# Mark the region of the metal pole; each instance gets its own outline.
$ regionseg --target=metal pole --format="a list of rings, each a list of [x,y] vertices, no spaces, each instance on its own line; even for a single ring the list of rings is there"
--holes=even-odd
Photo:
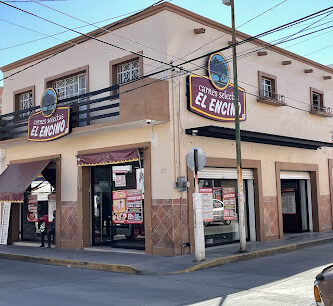
[[[232,29],[232,40],[233,48],[232,46],[233,56],[233,67],[234,89],[234,94],[235,116],[235,135],[236,145],[237,167],[237,180],[238,202],[239,225],[240,243],[240,248],[239,252],[246,252],[246,238],[245,223],[244,204],[243,181],[242,177],[241,154],[241,143],[240,134],[239,115],[238,92],[237,66],[236,49],[235,21],[234,8],[234,0],[231,0],[231,7]]]
[[[195,256],[197,262],[201,261],[205,259],[205,241],[203,224],[202,209],[202,201],[201,197],[199,193],[198,178],[198,152],[195,148],[194,153],[194,161],[195,187],[195,191],[193,194],[194,216],[194,226],[195,248]]]

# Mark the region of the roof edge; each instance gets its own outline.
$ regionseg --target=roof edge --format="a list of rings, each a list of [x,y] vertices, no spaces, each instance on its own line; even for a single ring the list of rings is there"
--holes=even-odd
[[[113,31],[139,21],[156,14],[164,10],[167,10],[194,21],[224,32],[231,34],[231,28],[222,24],[190,11],[183,8],[167,2],[165,2],[147,9],[141,12],[104,26],[104,28],[108,29],[112,27],[111,31]],[[4,72],[17,68],[35,61],[44,58],[57,52],[62,51],[68,48],[68,45],[82,43],[90,39],[82,35],[62,43],[54,46],[9,64],[2,66],[0,69]],[[325,71],[333,74],[333,68],[319,63],[294,53],[268,43],[258,39],[254,39],[251,43],[265,47],[278,53]],[[87,33],[87,35],[97,37],[106,34],[104,30],[97,29]],[[252,36],[236,30],[236,36],[244,40],[249,38]]]

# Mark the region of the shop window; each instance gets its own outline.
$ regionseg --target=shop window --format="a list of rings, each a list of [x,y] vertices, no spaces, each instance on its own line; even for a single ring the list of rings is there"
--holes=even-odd
[[[258,83],[259,91],[258,102],[261,102],[274,105],[285,105],[285,98],[283,95],[277,94],[277,77],[273,75],[271,75],[260,71],[258,72],[259,76],[259,85]]]
[[[14,112],[19,111],[28,110],[35,106],[34,97],[34,86],[27,88],[14,92]],[[28,117],[31,113],[33,111],[26,111],[26,112],[19,114],[18,117],[23,118]]]

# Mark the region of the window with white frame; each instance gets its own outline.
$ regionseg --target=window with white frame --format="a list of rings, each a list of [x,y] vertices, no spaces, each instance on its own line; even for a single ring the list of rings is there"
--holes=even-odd
[[[19,111],[26,110],[32,107],[33,105],[33,96],[32,91],[30,91],[28,92],[22,93],[18,95],[19,109],[18,109]],[[27,116],[31,113],[30,112],[26,112],[21,114],[22,117]]]
[[[273,81],[270,79],[263,77],[262,77],[261,81],[261,85],[262,95],[266,97],[272,97],[273,95]]]
[[[135,59],[135,60],[120,64],[117,67],[117,83],[120,84],[126,83],[130,81],[138,79],[140,76],[139,59]]]
[[[55,90],[58,96],[59,101],[60,100],[80,95],[86,93],[87,86],[86,85],[86,74],[84,73],[82,74],[76,75],[55,81],[53,82],[52,86]]]

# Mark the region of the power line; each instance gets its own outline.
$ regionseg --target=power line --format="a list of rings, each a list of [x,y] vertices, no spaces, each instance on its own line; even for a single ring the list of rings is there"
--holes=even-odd
[[[6,47],[0,49],[0,51],[20,46],[34,42],[46,39],[46,38],[55,36],[69,32],[70,32],[69,30],[65,30],[65,31],[58,32],[50,35],[47,36],[49,37],[44,37],[32,40],[14,45]],[[116,19],[126,16],[134,14],[142,11],[143,10],[148,9],[146,8],[144,9],[138,10],[127,13],[110,18],[95,22],[92,24],[97,24]],[[84,25],[80,26],[73,28],[76,29],[88,27],[87,25]],[[8,21],[4,20],[2,20],[6,22]],[[68,0],[64,0],[66,1]]]
[[[254,20],[277,7],[287,1],[288,0],[284,0],[282,1],[276,5],[266,10],[252,18],[241,24],[240,26],[236,27],[236,29],[237,29]],[[206,43],[200,47],[190,52],[183,56],[183,59],[189,55],[194,53],[198,51],[208,45],[222,38],[228,34],[226,33]]]
[[[12,5],[7,3],[3,1],[0,1],[0,3],[13,8],[17,10],[21,11],[32,16],[45,21],[73,32],[81,35],[89,39],[91,39],[95,40],[99,42],[110,46],[124,51],[130,53],[134,55],[140,56],[144,58],[170,66],[172,68],[177,68],[177,67],[169,63],[165,62],[162,61],[149,56],[145,55],[139,53],[111,43],[105,41],[95,37],[88,34],[85,34],[81,32],[76,30],[60,24],[43,17],[40,16],[28,11]],[[159,3],[165,0],[161,0],[156,3]]]
[[[67,12],[64,12],[41,3],[40,2],[35,0],[30,0],[40,5],[57,12],[61,14],[71,18],[78,21],[82,22],[90,26],[92,26],[100,30],[102,30],[113,35],[124,39],[137,44],[148,48],[163,54],[170,56],[169,54],[163,51],[152,47],[142,43],[129,38],[125,37],[124,36],[113,32],[104,27],[99,27],[94,24],[82,19],[66,13]],[[165,0],[162,0],[157,2],[153,5],[157,5],[160,3],[165,2]],[[169,0],[170,2],[174,0]],[[288,0],[284,0],[286,1]]]

